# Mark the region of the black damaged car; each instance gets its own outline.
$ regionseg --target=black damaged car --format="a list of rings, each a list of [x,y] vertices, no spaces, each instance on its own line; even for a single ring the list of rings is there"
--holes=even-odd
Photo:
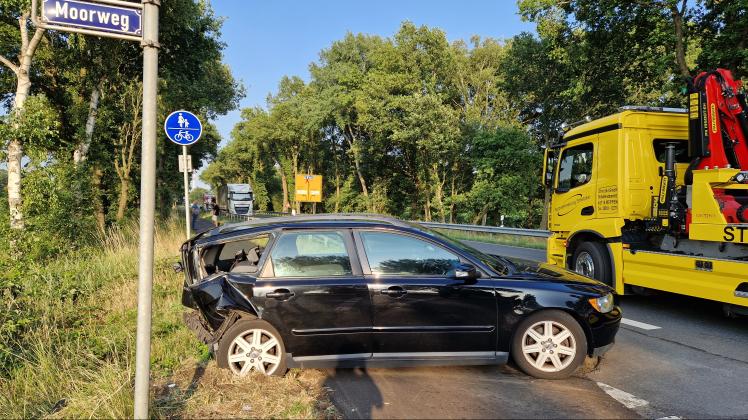
[[[202,340],[210,345],[219,365],[243,376],[253,369],[268,375],[283,375],[289,367],[324,367],[506,364],[510,356],[523,371],[538,378],[562,378],[570,376],[588,355],[600,354],[612,346],[622,316],[609,287],[594,280],[548,265],[524,266],[496,256],[490,256],[424,228],[392,218],[368,215],[318,215],[274,218],[221,227],[197,235],[182,246],[182,263],[175,268],[185,271],[183,305],[195,309],[184,318]]]

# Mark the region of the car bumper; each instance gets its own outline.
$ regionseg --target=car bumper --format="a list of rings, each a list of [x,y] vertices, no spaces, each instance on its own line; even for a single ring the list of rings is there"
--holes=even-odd
[[[622,317],[622,312],[619,306],[615,306],[613,310],[604,314],[597,312],[590,313],[587,319],[590,330],[590,337],[591,345],[589,350],[591,355],[601,355],[611,348],[615,341],[615,337],[618,331]]]

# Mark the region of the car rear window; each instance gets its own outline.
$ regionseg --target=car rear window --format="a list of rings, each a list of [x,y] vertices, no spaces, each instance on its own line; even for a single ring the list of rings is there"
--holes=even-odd
[[[350,275],[352,273],[350,259],[345,246],[345,240],[340,232],[305,232],[303,233],[285,233],[278,240],[271,253],[271,262],[276,277],[317,277]]]

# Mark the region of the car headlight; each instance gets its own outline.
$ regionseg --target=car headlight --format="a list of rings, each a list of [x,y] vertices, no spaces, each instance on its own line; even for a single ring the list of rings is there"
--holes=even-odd
[[[607,313],[613,310],[614,306],[614,299],[612,293],[608,293],[607,295],[595,298],[592,298],[588,300],[593,307],[600,313]]]

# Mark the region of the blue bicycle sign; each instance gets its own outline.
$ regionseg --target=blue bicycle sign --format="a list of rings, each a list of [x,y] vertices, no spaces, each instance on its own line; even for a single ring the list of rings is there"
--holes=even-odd
[[[198,141],[202,133],[202,125],[199,119],[193,114],[184,110],[180,110],[171,113],[166,119],[164,125],[165,132],[168,138],[173,142],[179,145],[186,146],[193,144]]]

